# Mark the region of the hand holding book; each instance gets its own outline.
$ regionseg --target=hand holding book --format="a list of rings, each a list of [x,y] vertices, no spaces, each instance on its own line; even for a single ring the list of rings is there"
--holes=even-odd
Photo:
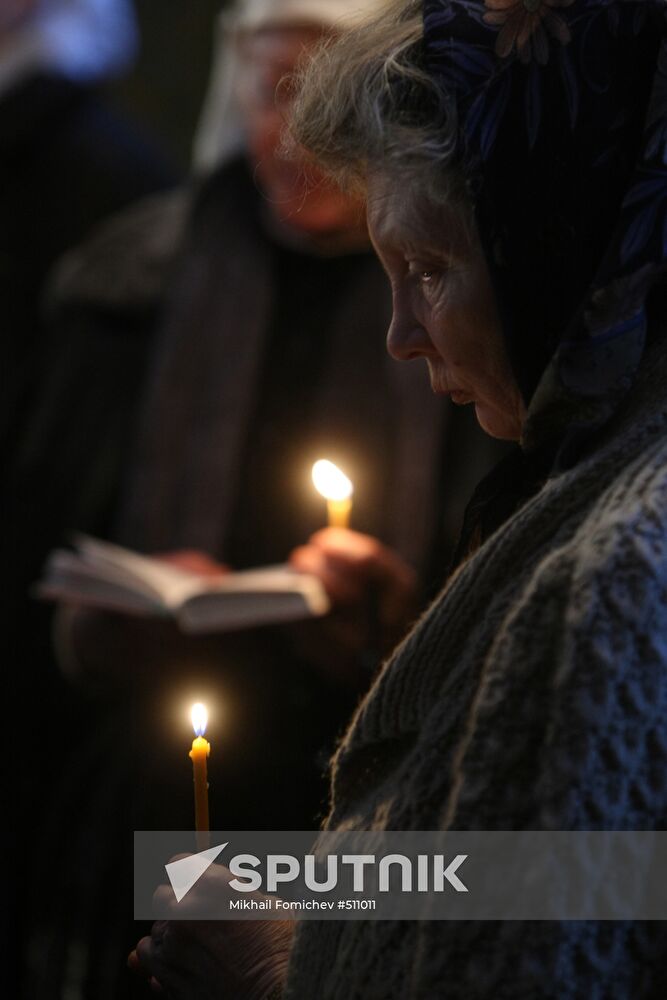
[[[239,572],[229,572],[200,553],[172,554],[169,561],[147,556],[85,536],[77,536],[74,550],[57,550],[51,554],[36,590],[38,597],[142,616],[168,616],[173,618],[183,632],[192,633],[223,631],[288,622],[326,614],[330,605],[322,584],[315,576],[298,572],[287,566],[273,566]]]

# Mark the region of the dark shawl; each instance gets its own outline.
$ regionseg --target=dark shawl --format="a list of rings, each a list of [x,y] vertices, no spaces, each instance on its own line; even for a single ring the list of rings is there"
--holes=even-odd
[[[644,0],[424,0],[424,61],[459,125],[458,161],[466,176],[494,284],[513,369],[529,408],[520,454],[513,455],[482,483],[469,509],[460,555],[487,536],[555,471],[572,466],[592,448],[631,386],[644,355],[650,314],[660,312],[667,236],[667,47],[664,2]]]

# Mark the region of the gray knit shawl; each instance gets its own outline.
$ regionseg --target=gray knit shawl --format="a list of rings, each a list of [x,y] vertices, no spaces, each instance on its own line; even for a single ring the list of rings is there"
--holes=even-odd
[[[356,715],[333,763],[331,827],[354,829],[667,829],[667,349],[659,345],[647,358],[637,382],[594,454],[569,471],[556,476],[463,565],[386,666]],[[297,933],[286,996],[291,1000],[379,1000],[569,998],[636,1000],[667,995],[667,932],[662,924],[445,923],[427,922],[305,923]]]

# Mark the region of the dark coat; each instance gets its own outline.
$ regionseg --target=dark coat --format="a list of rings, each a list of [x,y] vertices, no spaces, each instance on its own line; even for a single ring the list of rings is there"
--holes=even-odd
[[[150,551],[197,547],[237,566],[279,560],[324,522],[324,507],[292,462],[303,453],[306,476],[314,457],[343,455],[356,484],[355,525],[382,538],[423,567],[436,534],[437,461],[444,427],[444,406],[429,393],[423,371],[391,362],[383,346],[390,306],[386,281],[374,256],[368,251],[329,261],[278,246],[264,233],[260,198],[243,164],[234,162],[196,191],[157,197],[129,210],[61,265],[50,292],[51,340],[44,362],[43,383],[28,430],[12,448],[10,490],[4,523],[15,580],[6,609],[11,614],[12,661],[23,663],[25,679],[42,678],[48,657],[47,610],[24,598],[49,549],[79,529]],[[285,704],[295,700],[312,719],[313,752],[328,745],[352,704],[349,693],[340,705],[326,686],[299,677]],[[299,661],[280,629],[274,637],[262,631],[253,658],[271,664]],[[265,472],[275,452],[285,464],[285,471]],[[323,760],[306,764],[316,788]],[[298,782],[289,782],[297,801],[310,798]],[[304,730],[293,747],[300,754]]]

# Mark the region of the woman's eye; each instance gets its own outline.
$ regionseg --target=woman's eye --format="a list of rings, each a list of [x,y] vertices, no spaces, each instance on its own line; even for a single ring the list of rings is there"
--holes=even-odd
[[[434,281],[437,275],[437,270],[434,268],[425,268],[415,263],[414,263],[409,266],[409,271],[415,281],[422,285],[430,284]]]

